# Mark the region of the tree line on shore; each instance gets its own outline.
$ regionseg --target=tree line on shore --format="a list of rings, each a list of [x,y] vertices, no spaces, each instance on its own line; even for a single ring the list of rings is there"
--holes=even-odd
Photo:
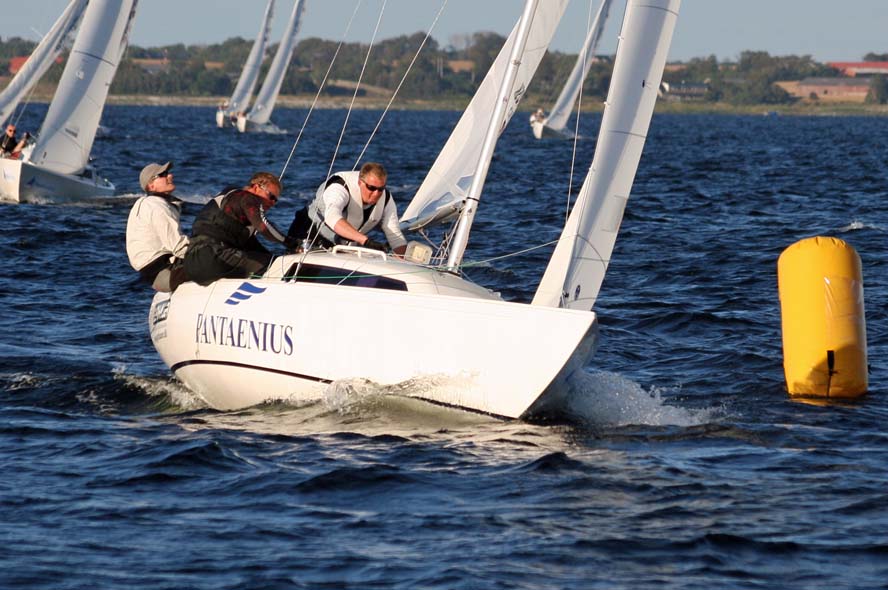
[[[204,45],[179,44],[147,48],[131,45],[110,89],[111,94],[190,96],[228,96],[232,92],[253,42],[236,36],[218,44]],[[772,56],[763,51],[743,51],[736,62],[720,62],[713,56],[692,59],[682,64],[673,64],[664,75],[664,81],[674,84],[702,84],[707,88],[702,100],[737,104],[784,104],[797,100],[774,83],[813,77],[838,77],[838,71],[807,56]],[[398,95],[405,99],[433,99],[464,98],[472,95],[505,41],[503,36],[488,31],[465,36],[460,47],[442,46],[433,38],[427,39]],[[281,90],[282,94],[296,95],[315,94],[336,54],[329,80],[356,81],[362,69],[368,48],[366,44],[336,42],[309,37],[297,45]],[[362,82],[372,87],[393,89],[397,87],[426,36],[419,32],[381,41],[372,48]],[[528,93],[535,99],[544,102],[554,100],[577,58],[576,54],[549,51],[542,61]],[[596,58],[584,83],[584,96],[603,99],[609,86],[613,65],[612,56]],[[0,72],[5,71],[10,58],[29,55],[35,46],[34,42],[13,37],[0,41]],[[876,77],[873,82],[872,100],[879,103],[888,100],[888,85],[883,78]],[[56,63],[44,78],[53,84],[61,76],[62,66]],[[323,89],[328,95],[353,91],[332,84]],[[864,61],[883,61],[888,56],[871,53],[864,57]],[[262,67],[268,68],[275,49],[273,45]]]

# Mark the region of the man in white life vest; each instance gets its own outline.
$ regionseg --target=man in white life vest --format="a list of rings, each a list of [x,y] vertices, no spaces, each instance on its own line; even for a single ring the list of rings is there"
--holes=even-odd
[[[390,192],[386,187],[387,172],[380,163],[368,162],[359,171],[337,172],[318,188],[316,197],[310,205],[297,213],[288,233],[289,238],[294,238],[300,242],[307,241],[315,247],[329,248],[337,244],[352,244],[385,251],[385,245],[370,238],[367,233],[379,225],[385,235],[389,245],[396,254],[403,255],[406,250],[406,240],[399,226],[397,208]]]

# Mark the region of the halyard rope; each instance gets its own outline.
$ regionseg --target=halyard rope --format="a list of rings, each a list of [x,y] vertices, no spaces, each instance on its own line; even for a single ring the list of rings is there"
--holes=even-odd
[[[387,2],[387,0],[384,0],[376,24],[361,70],[359,77],[355,86],[355,90],[344,121],[342,127],[338,141],[325,178],[330,178],[347,126],[366,68],[377,35]]]
[[[352,170],[358,169],[357,168],[385,117],[413,66],[418,58],[420,53],[430,37],[433,30],[445,8],[448,0],[444,0],[440,8],[426,34],[406,70],[379,119],[375,127],[368,138],[360,154],[356,160]]]
[[[282,180],[293,156],[310,117],[316,105],[320,95],[332,70],[332,68],[349,32],[355,17],[361,5],[363,0],[358,0],[352,15],[348,22],[344,32],[326,72],[305,118],[302,126],[293,145],[279,177]]]

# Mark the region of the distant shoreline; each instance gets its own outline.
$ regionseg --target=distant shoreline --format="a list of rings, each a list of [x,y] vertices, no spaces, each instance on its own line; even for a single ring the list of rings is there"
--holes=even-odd
[[[888,105],[853,103],[824,103],[818,104],[806,103],[771,105],[767,104],[737,105],[726,103],[698,102],[671,102],[659,100],[656,106],[656,113],[685,114],[781,115],[803,116],[888,116]],[[116,95],[111,95],[108,99],[109,104],[169,106],[216,106],[226,99],[219,97]],[[442,110],[463,111],[468,104],[469,98],[450,98],[446,99],[398,99],[391,105],[391,110]],[[295,96],[291,95],[281,95],[276,105],[287,108],[309,108],[315,99],[314,95]],[[319,98],[315,108],[324,109],[346,109],[351,102],[351,96]],[[353,108],[365,110],[383,110],[389,102],[376,97],[357,97]],[[583,112],[599,112],[603,110],[603,101],[599,99],[584,99]],[[522,103],[521,111],[529,112],[548,101],[529,96]]]
[[[819,103],[734,105],[726,103],[698,102],[671,102],[660,100],[656,106],[656,113],[681,114],[771,115],[805,116],[888,116],[888,105],[856,103]],[[216,107],[228,97],[196,96],[109,95],[107,105],[160,106],[195,106]],[[438,110],[463,111],[470,99],[457,97],[442,99],[398,99],[391,105],[391,110]],[[283,95],[278,98],[277,106],[288,108],[309,108],[315,99],[315,95]],[[333,97],[325,96],[318,99],[315,109],[346,109],[352,101],[350,96]],[[377,97],[357,97],[353,108],[364,110],[383,110],[389,101]],[[601,99],[584,99],[583,112],[599,112],[604,108]],[[523,102],[521,111],[529,112],[548,101],[529,96]],[[42,96],[31,99],[35,102],[48,102],[50,96]]]

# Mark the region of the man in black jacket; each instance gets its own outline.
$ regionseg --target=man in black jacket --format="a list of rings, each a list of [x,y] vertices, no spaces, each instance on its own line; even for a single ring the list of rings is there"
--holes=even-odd
[[[268,172],[259,172],[253,175],[245,188],[228,188],[206,204],[197,216],[192,226],[192,234],[185,258],[185,269],[189,278],[202,285],[207,285],[220,278],[231,278],[246,277],[264,272],[273,257],[259,242],[255,235],[260,234],[270,241],[282,244],[288,243],[286,236],[267,220],[265,212],[274,206],[280,197],[282,187],[279,178]]]

